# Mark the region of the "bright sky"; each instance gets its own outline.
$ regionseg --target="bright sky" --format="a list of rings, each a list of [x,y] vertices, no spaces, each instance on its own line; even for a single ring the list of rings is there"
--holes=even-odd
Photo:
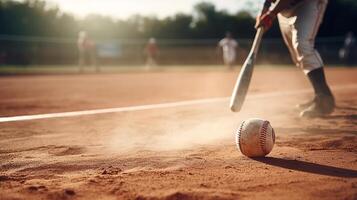
[[[125,19],[134,14],[147,15],[153,15],[160,18],[172,15],[179,12],[187,13],[191,13],[194,5],[204,0],[46,0],[49,2],[57,4],[61,10],[74,14],[75,16],[82,17],[92,13],[100,14],[110,16],[114,18],[120,18]],[[216,5],[216,8],[220,10],[225,9],[232,13],[239,11],[237,10],[248,9],[253,10],[260,6],[263,0],[205,0],[205,2],[210,2]]]

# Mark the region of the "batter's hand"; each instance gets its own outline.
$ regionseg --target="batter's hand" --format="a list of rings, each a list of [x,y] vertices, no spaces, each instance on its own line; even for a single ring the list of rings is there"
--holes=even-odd
[[[260,27],[263,27],[266,32],[267,30],[272,27],[273,22],[276,17],[276,15],[268,11],[269,12],[266,12],[258,16],[257,15],[256,22],[255,29],[256,27],[256,29]]]

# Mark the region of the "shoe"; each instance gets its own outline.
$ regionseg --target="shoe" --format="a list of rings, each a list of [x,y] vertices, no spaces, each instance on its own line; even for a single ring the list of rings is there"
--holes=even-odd
[[[314,104],[316,98],[314,98],[304,103],[298,104],[296,106],[297,109],[302,110],[303,110],[309,107],[313,104]]]
[[[300,117],[305,117],[309,118],[320,117],[325,116],[330,114],[334,111],[335,105],[335,101],[333,96],[327,96],[323,95],[325,96],[316,96],[315,101],[308,107],[300,113]]]
[[[323,67],[321,67],[314,70],[310,71],[307,75],[313,87],[315,94],[315,98],[311,101],[304,104],[300,104],[300,106],[303,110],[300,114],[301,117],[320,117],[324,115],[327,115],[333,112],[335,105],[335,101],[332,93],[326,81],[325,75],[324,72]]]

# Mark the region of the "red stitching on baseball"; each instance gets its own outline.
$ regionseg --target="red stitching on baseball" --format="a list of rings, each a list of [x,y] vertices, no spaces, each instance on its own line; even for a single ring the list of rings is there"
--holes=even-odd
[[[266,143],[267,131],[269,123],[269,121],[264,121],[261,128],[260,135],[260,144],[262,151],[266,154],[268,154],[269,153],[266,148]]]
[[[239,138],[237,140],[240,151],[243,153],[243,149],[241,147],[241,136],[242,130],[244,126],[245,121],[244,120],[241,124],[241,125],[238,131],[237,132],[237,136],[235,136]]]

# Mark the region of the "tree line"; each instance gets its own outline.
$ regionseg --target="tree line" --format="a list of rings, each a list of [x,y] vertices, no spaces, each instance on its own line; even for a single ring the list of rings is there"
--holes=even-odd
[[[190,14],[184,14],[180,13],[161,19],[155,17],[135,15],[126,20],[114,19],[106,16],[96,15],[90,15],[82,19],[77,19],[69,13],[62,12],[59,8],[47,5],[45,1],[35,0],[20,1],[0,0],[0,35],[13,35],[44,37],[75,38],[80,30],[86,30],[92,37],[101,38],[130,38],[132,39],[153,37],[171,39],[198,39],[219,38],[223,36],[226,31],[231,31],[236,38],[252,38],[255,32],[254,28],[255,18],[248,10],[239,11],[235,14],[231,14],[224,10],[218,10],[213,4],[205,2],[196,4],[194,8],[194,13]],[[357,26],[354,25],[357,20],[357,0],[330,0],[323,23],[318,36],[343,36],[349,31],[357,32]],[[280,30],[276,22],[266,37],[280,37]]]

